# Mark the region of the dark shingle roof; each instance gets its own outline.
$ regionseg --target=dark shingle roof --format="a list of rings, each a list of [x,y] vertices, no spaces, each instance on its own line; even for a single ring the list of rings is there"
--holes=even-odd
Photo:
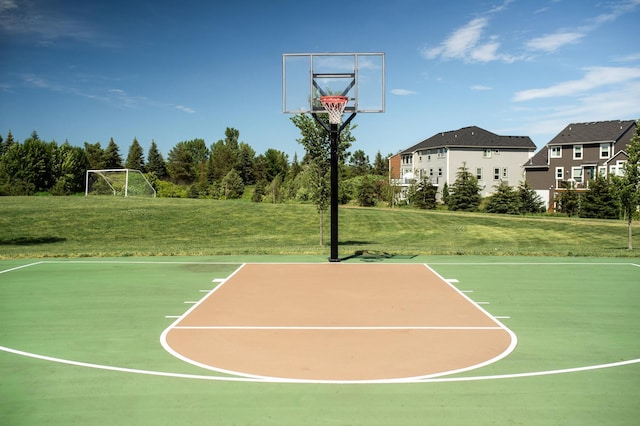
[[[535,149],[535,145],[531,139],[527,136],[501,136],[483,129],[476,126],[471,126],[456,130],[439,133],[403,151],[402,153],[412,153],[418,150],[446,147],[455,147],[500,148],[522,148]]]
[[[549,145],[557,145],[592,142],[617,141],[635,122],[634,120],[616,120],[612,121],[591,122],[583,123],[572,123],[567,126],[547,144]]]
[[[546,144],[543,148],[525,163],[524,167],[526,168],[528,167],[532,168],[541,167],[548,167],[548,147]]]

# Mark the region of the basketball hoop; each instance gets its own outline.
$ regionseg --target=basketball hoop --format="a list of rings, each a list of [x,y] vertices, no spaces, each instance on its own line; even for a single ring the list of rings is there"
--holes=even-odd
[[[330,96],[322,96],[319,98],[320,102],[327,111],[329,115],[329,123],[334,124],[340,124],[342,121],[342,115],[348,101],[348,96],[343,96],[332,95]]]

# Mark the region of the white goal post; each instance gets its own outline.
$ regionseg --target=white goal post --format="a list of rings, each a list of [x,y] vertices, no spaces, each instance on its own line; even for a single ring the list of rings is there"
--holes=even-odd
[[[105,195],[122,196],[126,197],[131,196],[139,196],[156,197],[156,191],[141,171],[133,169],[94,169],[86,171],[85,192],[85,196],[92,195]]]

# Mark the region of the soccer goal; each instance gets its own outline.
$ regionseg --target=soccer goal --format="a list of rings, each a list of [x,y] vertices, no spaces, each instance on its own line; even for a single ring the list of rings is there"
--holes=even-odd
[[[156,191],[141,171],[133,169],[100,169],[98,170],[87,170],[86,175],[85,196],[92,195],[108,195],[128,197],[131,196],[137,196],[156,197]]]

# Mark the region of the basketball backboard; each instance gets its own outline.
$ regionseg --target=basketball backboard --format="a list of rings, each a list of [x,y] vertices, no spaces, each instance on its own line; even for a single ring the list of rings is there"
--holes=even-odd
[[[283,84],[282,88],[283,112],[292,114],[305,113],[320,113],[325,111],[319,100],[320,96],[333,95],[339,95],[349,97],[344,113],[379,113],[385,111],[385,58],[384,53],[292,53],[283,55]]]

